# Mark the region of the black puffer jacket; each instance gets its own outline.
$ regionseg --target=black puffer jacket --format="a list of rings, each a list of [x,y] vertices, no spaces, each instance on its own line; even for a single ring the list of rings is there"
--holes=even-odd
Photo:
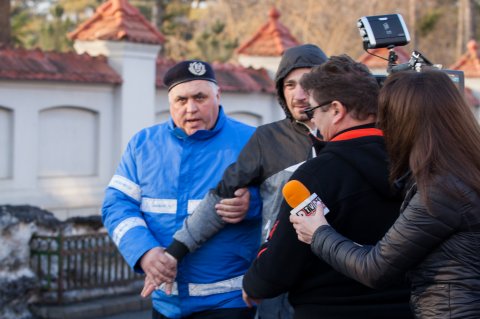
[[[329,226],[322,226],[315,232],[312,245],[312,250],[339,271],[371,287],[384,287],[394,279],[409,271],[412,286],[411,305],[416,318],[480,318],[480,195],[455,178],[438,178],[429,193],[430,203],[426,208],[414,186],[408,193],[401,210],[402,214],[380,242],[373,247],[360,247],[339,234]],[[449,185],[457,195],[446,189],[445,185]]]

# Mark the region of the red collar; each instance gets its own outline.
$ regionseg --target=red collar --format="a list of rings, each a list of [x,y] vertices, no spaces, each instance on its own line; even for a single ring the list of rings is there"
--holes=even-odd
[[[368,136],[383,136],[383,132],[379,129],[375,128],[365,128],[361,129],[357,129],[351,130],[341,133],[329,141],[342,141],[357,138]]]

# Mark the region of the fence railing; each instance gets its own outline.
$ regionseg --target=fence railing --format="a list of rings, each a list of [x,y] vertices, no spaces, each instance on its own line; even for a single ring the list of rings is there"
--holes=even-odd
[[[81,299],[88,299],[88,290],[102,289],[106,290],[144,280],[142,275],[134,273],[122,258],[113,242],[105,232],[96,234],[67,236],[62,235],[54,236],[34,236],[31,241],[31,266],[40,281],[41,291],[45,302],[61,303],[65,301],[65,296],[67,293],[85,296]],[[94,298],[94,293],[89,295]]]

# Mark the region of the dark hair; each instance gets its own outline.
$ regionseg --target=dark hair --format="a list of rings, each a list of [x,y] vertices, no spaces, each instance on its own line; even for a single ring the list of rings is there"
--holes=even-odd
[[[403,175],[410,169],[424,200],[428,202],[427,186],[432,182],[435,176],[444,176],[453,175],[480,194],[480,127],[467,103],[460,92],[448,76],[444,72],[431,70],[420,72],[409,71],[393,74],[386,80],[380,92],[379,103],[378,125],[384,132],[386,144],[391,163],[390,176],[391,182]]]
[[[303,75],[300,81],[301,86],[319,103],[327,101],[337,100],[341,102],[353,118],[359,120],[364,120],[371,115],[377,115],[377,101],[379,88],[376,80],[365,65],[355,61],[347,55],[331,56],[324,64],[314,67],[310,72]]]

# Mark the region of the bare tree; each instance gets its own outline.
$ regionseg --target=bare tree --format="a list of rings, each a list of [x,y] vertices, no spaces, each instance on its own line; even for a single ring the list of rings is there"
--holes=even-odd
[[[461,49],[460,53],[463,53],[464,50],[468,41],[475,38],[475,33],[476,27],[475,22],[474,5],[471,0],[460,0],[461,5],[459,5],[459,9],[461,17],[458,22],[459,26],[460,24],[464,25],[460,28],[463,30],[461,47],[459,48]]]
[[[411,45],[414,49],[417,48],[416,41],[417,41],[416,36],[416,29],[417,9],[417,0],[409,0],[409,32],[411,39]]]
[[[167,6],[169,1],[167,0],[155,0],[155,1],[152,12],[152,23],[160,30],[165,17],[165,14]]]
[[[465,50],[467,42],[471,39],[475,39],[475,31],[476,27],[475,22],[475,16],[473,8],[474,5],[471,0],[458,0],[458,11],[457,34],[457,53],[458,55],[462,54]]]
[[[459,57],[463,51],[463,49],[465,45],[465,32],[466,34],[465,26],[466,28],[465,22],[466,18],[465,13],[466,6],[468,1],[463,0],[459,0],[458,2],[457,21],[456,53]]]
[[[0,45],[2,44],[6,44],[6,45],[10,44],[11,40],[11,35],[10,14],[10,1],[8,0],[2,0],[4,1],[0,1]]]
[[[374,0],[343,0],[339,1],[323,0],[307,0],[296,6],[291,0],[244,0],[240,1],[222,0],[129,0],[131,4],[144,9],[142,12],[148,11],[147,15],[168,38],[165,48],[165,55],[176,59],[193,57],[199,53],[198,43],[210,46],[207,36],[217,29],[218,37],[211,43],[228,49],[236,43],[242,43],[253,36],[257,30],[269,20],[268,13],[273,4],[281,13],[280,20],[300,42],[317,44],[329,55],[345,53],[357,59],[363,52],[362,41],[358,33],[357,21],[361,16],[394,13],[401,13],[408,25],[413,42],[403,48],[408,51],[418,49],[433,62],[443,64],[447,66],[455,62],[459,55],[465,51],[466,42],[475,37],[475,18],[480,12],[476,9],[480,4],[480,0],[407,0],[392,0],[388,1]],[[78,18],[82,20],[82,12],[92,12],[84,10],[85,6],[96,7],[105,0],[55,0],[65,6],[65,12],[70,15],[72,11],[78,12]],[[0,0],[0,42],[6,42],[10,32],[7,24],[10,1]],[[32,32],[41,29],[38,25],[31,33],[30,41],[21,40],[25,45],[42,47],[38,36]],[[18,34],[18,23],[12,23],[14,36]],[[15,2],[34,3],[30,0],[11,0]],[[29,24],[35,19],[26,19],[25,24]]]

